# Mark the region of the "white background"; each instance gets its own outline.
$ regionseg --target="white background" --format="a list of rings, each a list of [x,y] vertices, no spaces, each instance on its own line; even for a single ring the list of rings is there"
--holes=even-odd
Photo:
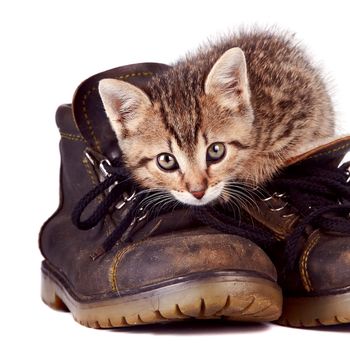
[[[330,349],[334,346],[349,346],[350,326],[331,327],[320,330],[301,330],[266,324],[262,325],[234,326],[214,323],[188,324],[181,326],[155,326],[109,331],[88,329],[75,323],[70,314],[52,311],[40,301],[40,255],[37,244],[37,236],[41,224],[56,208],[58,201],[58,172],[59,168],[58,145],[59,138],[54,121],[54,113],[59,104],[69,102],[76,87],[81,81],[98,72],[125,64],[147,61],[170,63],[190,49],[194,48],[205,39],[241,25],[262,24],[276,24],[283,28],[288,28],[297,33],[332,80],[333,89],[341,132],[350,132],[350,103],[349,95],[350,67],[350,20],[345,1],[290,1],[247,0],[232,1],[137,1],[17,1],[13,0],[0,3],[0,131],[1,172],[0,289],[0,349],[28,348],[45,349],[83,348],[88,349],[169,349],[188,348],[205,349],[236,348],[253,349],[259,348],[280,349],[309,348]]]

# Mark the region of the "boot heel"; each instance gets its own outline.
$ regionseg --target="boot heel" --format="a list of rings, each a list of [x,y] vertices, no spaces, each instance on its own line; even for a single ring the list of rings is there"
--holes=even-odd
[[[41,283],[41,297],[44,303],[56,310],[66,311],[70,311],[68,309],[61,299],[57,296],[56,291],[56,287],[54,283],[48,276],[43,273],[42,272]]]

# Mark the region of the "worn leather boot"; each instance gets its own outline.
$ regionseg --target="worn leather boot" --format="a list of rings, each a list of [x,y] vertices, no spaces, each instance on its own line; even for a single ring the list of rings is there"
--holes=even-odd
[[[344,323],[350,323],[350,224],[349,215],[350,209],[349,162],[338,167],[341,161],[350,148],[350,137],[345,137],[316,148],[290,160],[284,170],[263,191],[269,194],[264,196],[256,191],[255,196],[257,205],[246,208],[247,213],[245,221],[253,224],[255,229],[262,229],[276,239],[276,243],[265,247],[276,266],[279,276],[279,282],[282,287],[284,296],[284,308],[279,323],[296,327],[306,327]],[[223,223],[232,220],[232,215],[221,218]],[[264,245],[265,237],[260,244]]]
[[[277,276],[275,268],[269,258],[258,246],[247,239],[231,234],[225,234],[203,224],[192,210],[162,208],[159,212],[148,212],[142,206],[142,199],[148,195],[133,183],[121,161],[120,152],[113,133],[109,125],[97,92],[97,84],[100,79],[110,77],[126,80],[143,88],[151,75],[160,73],[168,67],[158,64],[138,64],[119,68],[99,74],[85,81],[77,90],[72,105],[63,105],[58,109],[56,119],[61,136],[60,204],[57,210],[43,225],[40,235],[40,248],[44,258],[42,265],[42,300],[54,309],[68,309],[76,320],[87,327],[106,328],[193,318],[211,319],[220,317],[243,321],[271,321],[280,317],[282,302],[281,291],[276,282]]]

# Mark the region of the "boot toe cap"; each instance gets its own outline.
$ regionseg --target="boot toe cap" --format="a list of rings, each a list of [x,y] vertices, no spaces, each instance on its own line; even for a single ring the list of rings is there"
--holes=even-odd
[[[276,282],[276,270],[271,261],[259,247],[250,241],[241,237],[221,233],[209,234],[203,229],[197,229],[190,232],[152,238],[134,243],[125,248],[115,259],[113,267],[114,288],[118,291],[139,288],[195,274],[207,274],[225,271],[240,274],[249,274],[267,278]]]

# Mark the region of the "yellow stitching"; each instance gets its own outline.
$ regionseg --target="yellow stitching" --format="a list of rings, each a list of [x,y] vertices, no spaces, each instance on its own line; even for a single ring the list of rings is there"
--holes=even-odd
[[[80,141],[78,142],[84,141],[83,139],[71,137],[66,135],[61,135],[62,138],[67,139],[73,141]]]
[[[118,252],[113,260],[112,268],[110,272],[110,280],[113,292],[114,291],[118,291],[117,284],[117,272],[116,274],[117,267],[120,261],[124,255],[132,249],[136,248],[139,245],[143,243],[143,241],[139,241],[139,242],[132,244],[126,247]]]
[[[101,152],[101,150],[99,142],[95,134],[89,117],[87,112],[86,103],[87,97],[93,92],[91,91],[95,91],[97,89],[94,87],[90,90],[84,95],[82,103],[83,105],[83,114],[85,118],[88,128],[89,131],[96,145],[97,150]]]
[[[89,166],[89,162],[88,161],[85,157],[84,159],[83,157],[82,162],[88,174],[93,185],[97,185],[97,183],[95,179],[95,177],[91,170]]]
[[[123,75],[116,77],[116,79],[125,80],[131,77],[135,77],[136,76],[141,77],[139,76],[146,77],[154,74],[151,72],[138,72],[136,73],[132,73],[124,75]]]
[[[313,290],[310,278],[307,269],[307,265],[309,256],[311,251],[317,243],[320,237],[321,236],[317,233],[312,239],[309,244],[309,245],[305,251],[300,262],[300,269],[302,280],[305,288],[309,293],[312,289]]]
[[[82,136],[78,135],[76,135],[68,133],[60,132],[60,135],[64,138],[75,141],[85,141],[85,140]]]

